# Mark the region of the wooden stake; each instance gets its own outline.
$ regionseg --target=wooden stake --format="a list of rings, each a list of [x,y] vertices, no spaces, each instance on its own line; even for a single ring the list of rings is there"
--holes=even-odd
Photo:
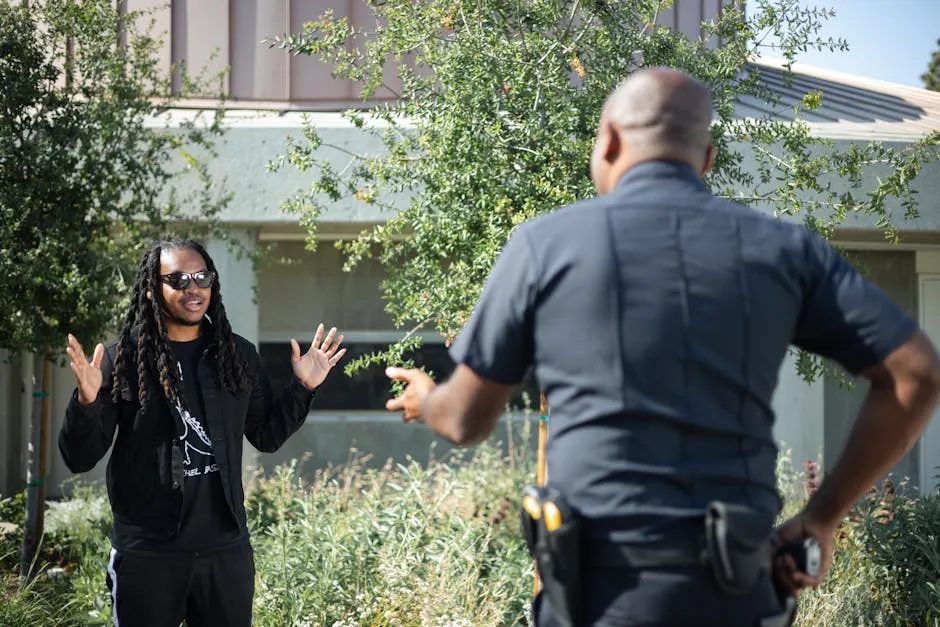
[[[538,432],[537,477],[537,486],[544,486],[546,482],[547,478],[546,447],[548,432],[548,409],[546,397],[543,392],[540,397]],[[537,596],[541,586],[540,578],[537,565],[536,563],[534,590]]]
[[[48,452],[51,427],[50,398],[52,367],[50,348],[34,355],[33,398],[30,426],[31,431],[27,485],[27,508],[20,567],[21,587],[25,587],[35,573],[32,568],[44,531],[45,481],[48,474]]]

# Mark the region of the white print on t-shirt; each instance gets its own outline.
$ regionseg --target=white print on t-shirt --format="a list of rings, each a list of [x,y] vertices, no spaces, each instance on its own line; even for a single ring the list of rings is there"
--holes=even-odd
[[[184,462],[184,476],[189,477],[204,475],[214,472],[218,472],[218,466],[215,462],[211,441],[199,418],[190,413],[178,399],[175,404],[184,426],[184,432],[179,438],[183,444],[185,457]],[[179,373],[182,381],[182,368],[178,362]]]

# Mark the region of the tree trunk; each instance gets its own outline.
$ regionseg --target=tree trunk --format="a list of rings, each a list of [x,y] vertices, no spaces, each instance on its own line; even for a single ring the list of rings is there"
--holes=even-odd
[[[40,354],[34,355],[33,399],[30,422],[29,459],[27,477],[26,521],[24,530],[20,574],[24,585],[35,574],[32,568],[44,529],[45,483],[48,472],[48,457],[50,422],[50,405],[49,390],[51,378],[50,352],[48,348]]]

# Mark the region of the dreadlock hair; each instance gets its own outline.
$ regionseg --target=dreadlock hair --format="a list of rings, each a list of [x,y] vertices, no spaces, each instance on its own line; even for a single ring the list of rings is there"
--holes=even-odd
[[[149,363],[155,363],[160,386],[166,399],[172,402],[183,398],[183,387],[176,359],[170,347],[163,315],[162,283],[160,277],[160,258],[163,251],[187,249],[197,252],[205,261],[208,270],[217,274],[212,286],[207,316],[215,327],[214,346],[219,368],[222,388],[233,395],[240,396],[249,392],[254,384],[244,357],[236,346],[234,336],[223,305],[218,274],[214,262],[203,246],[194,240],[164,237],[149,248],[140,261],[131,296],[129,309],[123,321],[119,337],[113,375],[112,398],[116,403],[120,399],[122,385],[126,385],[131,376],[129,358],[133,351],[132,332],[137,331],[136,351],[139,410],[138,417],[142,416],[151,399],[151,391],[147,383],[146,371]]]

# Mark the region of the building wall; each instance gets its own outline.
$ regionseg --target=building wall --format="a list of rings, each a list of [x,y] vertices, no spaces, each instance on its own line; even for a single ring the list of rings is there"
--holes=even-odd
[[[353,273],[342,272],[343,254],[329,241],[319,242],[315,252],[309,252],[302,241],[273,242],[268,249],[259,272],[259,322],[260,336],[263,342],[289,341],[291,337],[310,339],[317,323],[321,321],[345,330],[348,339],[355,341],[358,331],[389,332],[392,338],[397,337],[392,321],[384,311],[384,303],[380,296],[379,284],[385,275],[384,269],[377,260],[365,259]]]
[[[259,43],[265,39],[302,31],[304,23],[317,19],[330,9],[337,18],[348,18],[352,27],[373,30],[376,22],[367,4],[361,0],[174,0],[165,8],[166,0],[126,0],[127,11],[151,11],[154,35],[165,34],[159,55],[161,67],[168,73],[172,65],[185,61],[190,72],[196,73],[204,67],[210,75],[230,67],[225,86],[226,95],[235,101],[288,102],[305,108],[338,110],[361,102],[357,83],[330,79],[330,66],[308,56],[295,56]],[[676,0],[673,6],[663,11],[658,21],[696,39],[701,35],[700,22],[716,18],[725,0]],[[385,82],[391,90],[401,87],[393,64],[385,72]],[[381,87],[372,100],[381,101],[393,98],[393,91]]]
[[[911,251],[855,251],[854,255],[859,266],[873,282],[886,292],[905,313],[918,320],[918,283],[915,264],[915,253]],[[842,385],[839,376],[827,376],[825,382],[823,463],[825,468],[831,469],[844,447],[853,424],[864,401],[869,387],[866,381],[859,379],[851,389]],[[920,482],[919,471],[919,451],[916,447],[890,471],[896,483],[906,478],[916,484]]]

